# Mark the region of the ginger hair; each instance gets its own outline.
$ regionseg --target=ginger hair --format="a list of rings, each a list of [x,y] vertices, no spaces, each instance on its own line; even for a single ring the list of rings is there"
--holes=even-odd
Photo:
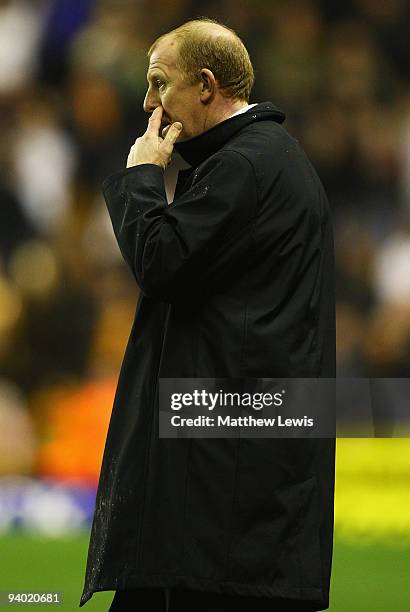
[[[174,38],[178,44],[178,67],[182,72],[186,81],[190,84],[195,84],[201,80],[201,70],[207,68],[214,74],[219,86],[226,97],[249,102],[250,95],[254,80],[254,73],[252,65],[247,49],[238,35],[235,31],[211,19],[203,18],[189,21],[156,39],[148,51],[148,57],[150,57],[160,41],[170,37]]]

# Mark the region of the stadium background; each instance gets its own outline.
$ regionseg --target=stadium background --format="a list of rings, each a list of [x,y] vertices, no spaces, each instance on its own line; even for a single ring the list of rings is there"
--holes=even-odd
[[[200,14],[218,19],[237,30],[247,44],[257,72],[252,101],[271,100],[287,112],[287,129],[302,142],[325,184],[334,213],[337,265],[338,372],[340,376],[409,377],[410,367],[410,104],[407,1],[403,0],[279,0],[275,1],[103,0],[0,0],[0,559],[0,590],[62,591],[66,602],[59,609],[74,610],[81,592],[89,526],[104,441],[121,360],[134,313],[136,290],[117,249],[100,191],[101,179],[123,166],[131,143],[145,129],[146,119],[141,107],[145,91],[146,49],[158,34]],[[335,546],[331,612],[408,611],[410,554],[410,445],[407,439],[347,439],[338,441]],[[104,610],[111,596],[96,595],[86,609]]]

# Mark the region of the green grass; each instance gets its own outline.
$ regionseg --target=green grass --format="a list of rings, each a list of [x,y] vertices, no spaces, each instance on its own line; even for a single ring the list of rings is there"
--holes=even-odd
[[[89,534],[58,539],[52,539],[13,534],[0,538],[0,591],[47,592],[61,592],[63,596],[63,604],[54,606],[48,605],[15,605],[4,609],[24,609],[66,611],[72,612],[77,609],[82,590]],[[108,609],[114,593],[101,593],[94,596],[83,610],[103,612]]]
[[[410,571],[410,549],[387,543],[369,543],[359,546],[337,538],[335,542],[332,585],[332,601],[331,612],[405,612],[409,611],[410,592],[408,579]],[[78,609],[78,601],[82,590],[88,535],[55,540],[13,534],[0,537],[0,591],[48,592],[61,591],[65,600],[62,606],[24,605],[17,605],[7,609],[66,610],[72,612]],[[113,593],[97,593],[83,609],[87,612],[108,610]]]
[[[334,550],[331,589],[331,612],[408,612],[410,599],[409,577],[410,573],[410,549],[402,547],[397,543],[382,542],[357,545],[336,538]]]

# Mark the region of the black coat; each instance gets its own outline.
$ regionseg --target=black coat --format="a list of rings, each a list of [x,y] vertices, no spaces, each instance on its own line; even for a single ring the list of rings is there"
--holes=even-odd
[[[263,103],[218,125],[196,137],[177,144],[177,150],[193,167],[179,176],[174,202],[167,206],[162,169],[149,163],[121,171],[104,181],[103,190],[119,247],[141,290],[135,318],[121,370],[101,471],[82,604],[96,591],[153,586],[187,588],[220,593],[297,599],[315,602],[322,610],[328,606],[333,524],[334,440],[325,439],[158,439],[158,379],[162,377],[271,377],[330,377],[335,375],[334,279],[332,232],[327,199],[318,177],[297,141],[281,125],[285,116],[270,103]]]

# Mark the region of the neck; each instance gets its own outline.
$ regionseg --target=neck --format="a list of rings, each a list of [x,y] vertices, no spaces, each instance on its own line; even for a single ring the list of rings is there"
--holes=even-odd
[[[241,100],[237,100],[222,97],[211,107],[209,107],[205,116],[203,131],[207,130],[221,122],[227,119],[235,113],[248,105],[247,101]]]
[[[231,101],[229,105],[226,108],[224,112],[224,116],[222,120],[226,119],[232,115],[248,105],[247,101],[241,100],[234,100],[236,101]]]

